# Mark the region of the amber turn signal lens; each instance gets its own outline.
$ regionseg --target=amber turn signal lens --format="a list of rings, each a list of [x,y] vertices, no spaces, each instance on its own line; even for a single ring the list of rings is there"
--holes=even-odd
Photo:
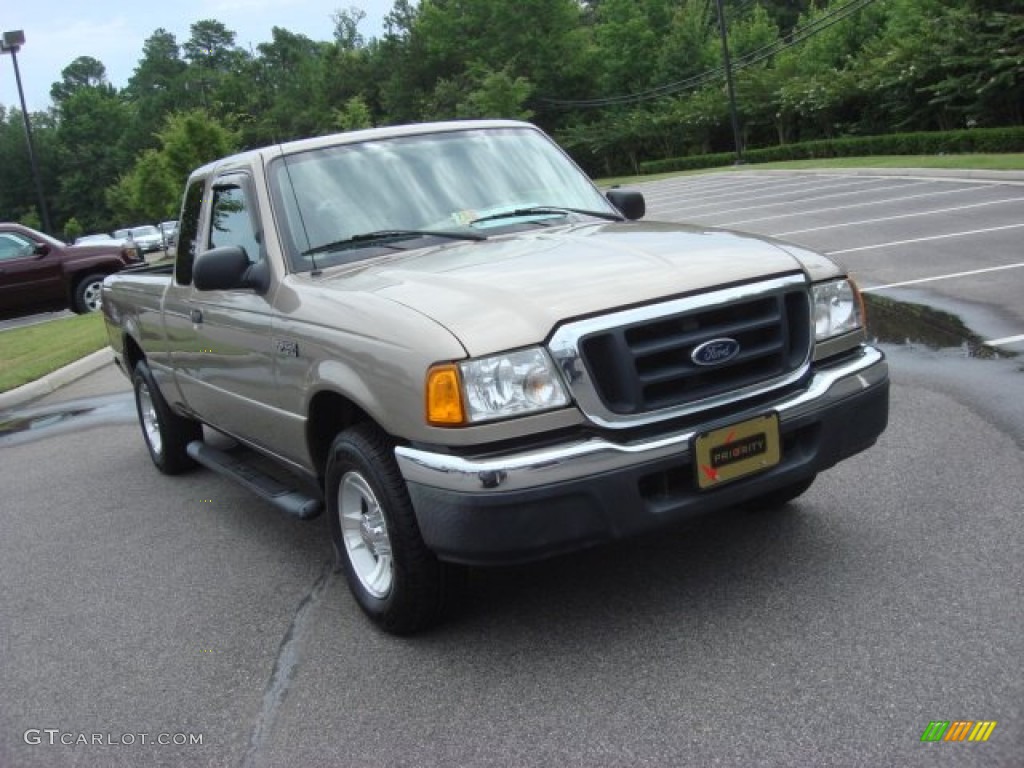
[[[439,426],[450,426],[464,424],[465,416],[458,373],[456,366],[449,364],[432,367],[428,373],[427,380],[426,415],[428,423]]]
[[[851,285],[859,308],[861,326],[865,328],[867,327],[867,309],[863,294],[852,276],[848,276]]]

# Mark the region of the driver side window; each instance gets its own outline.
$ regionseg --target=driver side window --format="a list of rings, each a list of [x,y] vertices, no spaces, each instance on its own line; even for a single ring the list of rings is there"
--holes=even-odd
[[[35,246],[35,243],[14,233],[0,233],[0,260],[12,259],[26,256],[31,254]]]
[[[213,190],[211,227],[208,246],[212,248],[231,245],[240,246],[244,249],[250,263],[262,261],[262,251],[245,185],[240,183],[218,183]]]

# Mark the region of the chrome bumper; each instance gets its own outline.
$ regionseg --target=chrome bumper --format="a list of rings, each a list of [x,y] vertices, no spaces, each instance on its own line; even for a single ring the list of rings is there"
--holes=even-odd
[[[407,482],[458,493],[489,493],[531,489],[617,470],[671,456],[688,460],[695,436],[713,426],[703,426],[640,442],[620,444],[600,438],[578,440],[554,447],[518,452],[494,458],[473,459],[400,446],[395,449],[400,472]],[[781,425],[842,401],[888,379],[888,367],[883,354],[873,347],[863,346],[859,356],[815,373],[806,389],[775,402],[732,414],[736,422],[770,410],[778,413]]]

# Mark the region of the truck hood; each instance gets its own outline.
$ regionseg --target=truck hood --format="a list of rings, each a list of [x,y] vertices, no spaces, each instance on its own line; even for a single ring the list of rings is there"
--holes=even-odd
[[[776,243],[732,232],[656,223],[625,223],[566,226],[498,236],[479,242],[458,241],[393,257],[385,257],[328,275],[321,285],[346,290],[370,291],[416,310],[448,328],[474,356],[540,343],[563,321],[730,284],[804,271],[800,260]]]

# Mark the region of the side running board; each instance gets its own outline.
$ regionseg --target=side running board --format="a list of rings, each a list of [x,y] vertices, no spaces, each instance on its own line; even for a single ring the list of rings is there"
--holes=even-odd
[[[186,450],[190,457],[200,464],[239,483],[287,513],[302,519],[309,519],[321,513],[323,508],[322,502],[295,488],[287,485],[247,463],[197,440],[189,443]]]

